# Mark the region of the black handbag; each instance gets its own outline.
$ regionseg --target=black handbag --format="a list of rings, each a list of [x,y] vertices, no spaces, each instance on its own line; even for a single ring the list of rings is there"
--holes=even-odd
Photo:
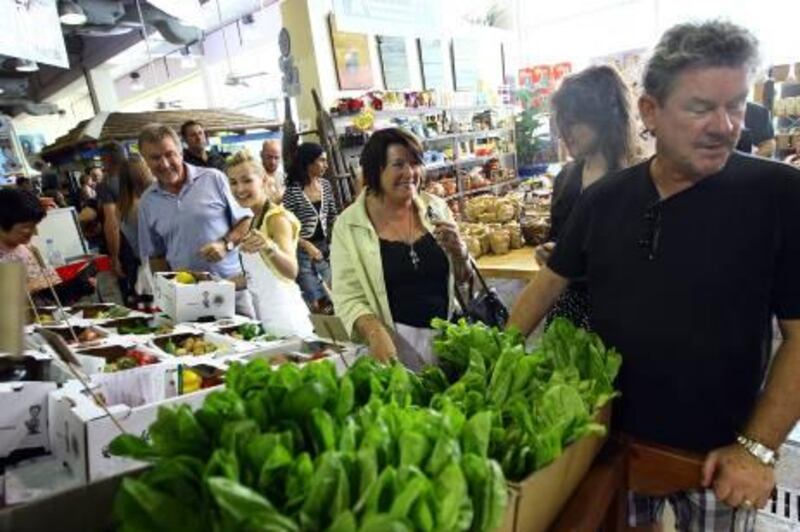
[[[469,301],[465,301],[458,286],[454,287],[456,298],[462,310],[454,316],[454,322],[462,318],[471,323],[481,322],[490,327],[504,328],[509,318],[509,311],[500,299],[495,289],[488,286],[480,273],[476,264],[470,256],[468,262],[473,273],[468,284]],[[473,292],[473,280],[476,276],[481,286],[477,294]]]

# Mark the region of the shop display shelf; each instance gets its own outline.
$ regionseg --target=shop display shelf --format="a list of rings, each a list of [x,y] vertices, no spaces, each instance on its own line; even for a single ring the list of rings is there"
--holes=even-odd
[[[446,161],[444,162],[436,163],[425,165],[425,171],[434,171],[454,167],[455,163],[452,161]]]
[[[506,154],[493,154],[486,156],[468,157],[464,157],[456,160],[456,164],[459,166],[471,165],[476,164],[483,164],[493,159],[498,159]]]
[[[518,180],[506,180],[482,187],[463,191],[447,196],[443,198],[447,201],[482,193],[489,192],[493,192],[502,186],[514,187],[518,186],[519,182]]]
[[[463,106],[441,107],[437,106],[425,107],[406,108],[375,110],[370,110],[375,118],[386,118],[404,116],[413,116],[437,114],[444,112],[453,113],[475,113],[479,112],[511,109],[511,106],[495,105],[480,105],[476,106]],[[352,119],[360,113],[347,114],[333,115],[333,121],[340,121]]]
[[[496,129],[447,134],[429,138],[423,139],[423,143],[428,144],[450,140],[482,139],[492,137],[499,137],[510,132],[510,130],[506,128],[494,128]]]

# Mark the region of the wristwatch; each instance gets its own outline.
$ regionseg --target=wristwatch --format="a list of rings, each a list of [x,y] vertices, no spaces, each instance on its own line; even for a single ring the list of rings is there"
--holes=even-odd
[[[764,465],[772,467],[776,465],[779,455],[777,451],[771,449],[760,442],[749,438],[743,435],[738,435],[736,441],[750,454],[758,460]]]
[[[227,252],[231,252],[235,248],[235,244],[225,236],[225,237],[222,238],[223,244],[224,242],[225,249]]]

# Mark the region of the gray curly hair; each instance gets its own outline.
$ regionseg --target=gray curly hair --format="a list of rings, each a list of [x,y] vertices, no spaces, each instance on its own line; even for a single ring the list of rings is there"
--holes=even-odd
[[[138,146],[141,152],[142,145],[146,143],[154,144],[160,142],[166,138],[171,138],[176,146],[179,150],[182,145],[180,138],[174,129],[166,125],[159,123],[151,123],[144,126],[141,131],[138,138]]]
[[[685,70],[693,68],[724,67],[738,68],[745,67],[754,74],[759,62],[758,41],[749,30],[729,22],[715,20],[699,23],[685,23],[676,25],[666,31],[655,48],[645,68],[643,82],[645,92],[663,104],[674,86],[676,78]]]

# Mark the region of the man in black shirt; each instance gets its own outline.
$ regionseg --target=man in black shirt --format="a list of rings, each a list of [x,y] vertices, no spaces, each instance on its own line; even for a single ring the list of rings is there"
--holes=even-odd
[[[657,141],[654,158],[598,182],[583,193],[546,269],[523,291],[509,321],[527,334],[538,324],[571,278],[587,277],[593,326],[606,343],[622,352],[623,363],[618,385],[623,393],[614,415],[617,428],[636,438],[707,455],[701,474],[705,488],[671,495],[668,500],[676,507],[678,529],[753,530],[756,508],[764,505],[774,485],[774,454],[800,416],[800,218],[795,212],[800,203],[800,172],[788,166],[733,152],[741,130],[749,81],[757,54],[757,43],[748,31],[728,23],[680,24],[664,34],[647,66],[639,106],[645,126]],[[629,525],[644,526],[658,522],[665,499],[629,495]],[[784,338],[762,392],[766,361],[765,347],[771,316],[777,314]]]
[[[225,164],[225,157],[217,152],[205,150],[208,144],[206,135],[203,126],[197,121],[191,120],[184,123],[181,127],[181,136],[186,146],[183,156],[184,162],[195,166],[215,168],[224,172]]]

